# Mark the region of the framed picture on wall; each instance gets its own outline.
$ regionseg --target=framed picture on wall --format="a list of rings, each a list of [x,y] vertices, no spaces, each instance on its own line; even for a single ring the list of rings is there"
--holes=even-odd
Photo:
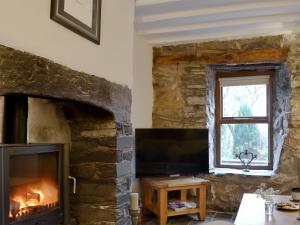
[[[101,5],[101,0],[51,0],[51,19],[57,22],[76,33],[92,41],[97,44],[101,44],[100,43]]]

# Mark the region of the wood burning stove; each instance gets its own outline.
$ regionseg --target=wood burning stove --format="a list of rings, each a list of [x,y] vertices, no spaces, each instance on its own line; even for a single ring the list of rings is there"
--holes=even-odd
[[[64,158],[69,156],[64,149],[64,145],[60,144],[4,144],[0,146],[0,210],[0,224],[5,225],[56,225],[60,223],[66,223],[67,218],[66,211],[68,208],[68,201],[66,186],[68,173]]]
[[[69,168],[69,157],[68,148],[62,144],[27,144],[27,136],[28,96],[20,95],[5,95],[4,108],[3,133],[2,142],[6,144],[0,144],[0,225],[47,225],[68,224],[69,220],[69,186],[68,182]]]

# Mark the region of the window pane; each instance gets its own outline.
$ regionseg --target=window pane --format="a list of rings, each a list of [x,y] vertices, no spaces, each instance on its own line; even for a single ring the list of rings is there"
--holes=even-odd
[[[245,144],[249,146],[248,150],[253,153],[257,155],[257,159],[253,160],[252,165],[259,165],[266,166],[268,163],[268,124],[222,124],[221,127],[221,164],[239,164],[240,166],[240,162],[235,155],[241,153],[239,152],[244,151]]]
[[[258,85],[254,85],[232,86],[228,86],[222,87],[223,107],[223,117],[242,117],[263,116],[267,116],[267,88],[266,84],[262,84]]]

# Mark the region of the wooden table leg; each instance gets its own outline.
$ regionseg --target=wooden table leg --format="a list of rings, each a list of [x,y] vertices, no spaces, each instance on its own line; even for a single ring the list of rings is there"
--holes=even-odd
[[[181,190],[180,193],[180,199],[182,202],[186,202],[187,200],[187,190]]]
[[[168,219],[167,212],[168,197],[167,194],[168,193],[167,191],[163,189],[159,189],[158,192],[158,207],[159,211],[158,215],[159,219],[159,225],[166,225],[167,223],[167,217]]]
[[[144,215],[146,215],[150,213],[148,209],[148,205],[149,207],[152,203],[152,196],[151,191],[152,191],[150,187],[145,183],[144,182],[143,189],[144,193],[143,194],[143,205],[142,210]]]
[[[199,212],[197,214],[199,220],[205,220],[206,214],[206,185],[201,185],[200,188],[197,188],[197,196]]]

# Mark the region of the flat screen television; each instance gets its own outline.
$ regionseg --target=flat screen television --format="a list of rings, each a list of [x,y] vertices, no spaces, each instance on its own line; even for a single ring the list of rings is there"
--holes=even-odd
[[[208,129],[158,129],[154,128],[152,129],[135,129],[136,165],[136,177],[173,175],[177,174],[182,175],[195,175],[199,173],[209,173],[208,134]]]

